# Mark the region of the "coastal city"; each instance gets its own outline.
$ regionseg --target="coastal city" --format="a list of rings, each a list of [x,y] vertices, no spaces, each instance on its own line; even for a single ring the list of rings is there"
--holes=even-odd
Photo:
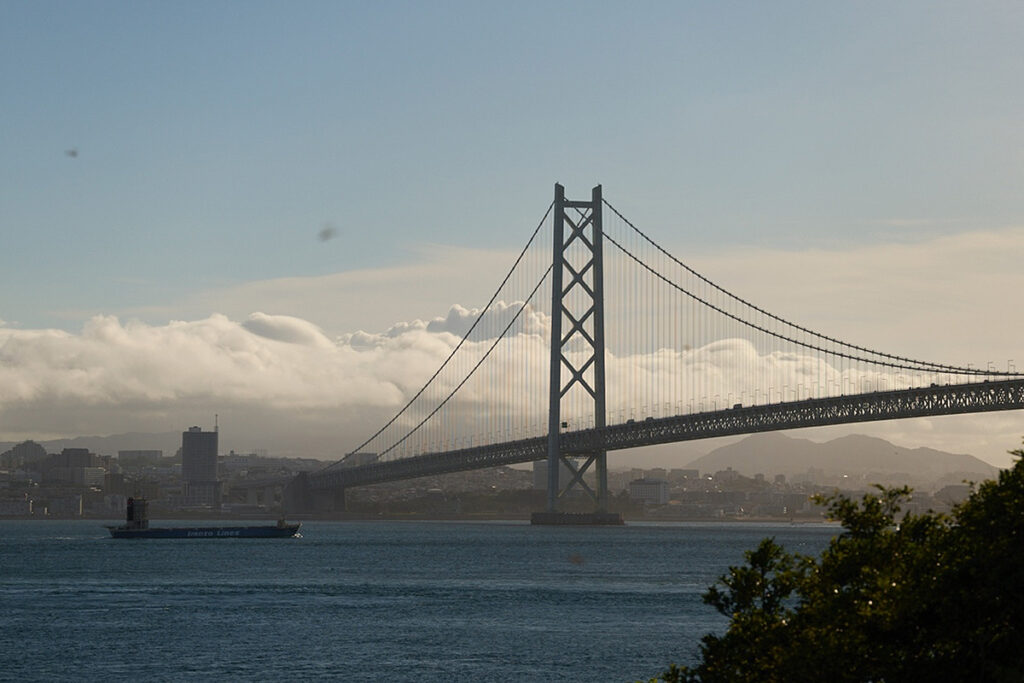
[[[91,452],[89,448],[64,448],[55,454],[33,441],[24,441],[0,454],[0,518],[110,519],[122,517],[129,497],[145,497],[154,517],[251,518],[312,517],[333,519],[358,518],[488,518],[525,519],[544,506],[548,476],[545,460],[521,468],[496,467],[358,487],[347,491],[342,504],[299,515],[288,507],[287,486],[298,474],[320,470],[330,464],[310,458],[273,457],[264,452],[219,454],[218,432],[192,427],[181,434],[181,447],[172,455],[160,450],[120,450],[111,454]],[[845,482],[812,470],[801,476],[740,472],[730,467],[706,473],[694,468],[652,468],[609,469],[609,508],[626,519],[673,520],[820,520],[824,510],[812,500],[813,495],[840,492],[858,494],[871,486],[864,482]],[[946,510],[969,494],[970,486],[963,483],[942,486],[933,491],[916,491],[907,508],[913,511]],[[565,511],[586,510],[591,503],[577,487],[561,501]],[[356,467],[374,463],[376,455],[360,452],[337,467]],[[572,476],[563,465],[562,487]]]

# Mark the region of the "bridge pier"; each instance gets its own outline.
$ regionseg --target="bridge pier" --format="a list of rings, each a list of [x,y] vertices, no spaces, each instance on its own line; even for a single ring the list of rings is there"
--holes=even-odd
[[[620,513],[597,512],[584,513],[558,512],[534,512],[531,516],[531,525],[564,526],[617,526],[625,524]]]

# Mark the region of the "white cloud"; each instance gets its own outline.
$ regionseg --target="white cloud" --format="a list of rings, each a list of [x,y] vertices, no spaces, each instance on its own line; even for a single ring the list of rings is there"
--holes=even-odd
[[[384,331],[399,321],[408,321],[424,315],[435,315],[453,305],[483,306],[492,294],[498,278],[510,268],[516,255],[513,251],[471,249],[433,246],[421,248],[413,253],[413,262],[405,265],[351,271],[321,276],[280,278],[207,291],[175,304],[128,309],[117,312],[121,318],[138,318],[157,323],[171,318],[190,319],[204,317],[215,311],[237,320],[256,310],[288,315],[311,321],[331,336],[349,334],[356,330]]]
[[[1016,293],[1024,289],[1024,270],[1020,266],[1024,228],[956,234],[916,243],[871,245],[847,249],[791,251],[756,249],[742,249],[697,256],[690,264],[718,283],[772,312],[844,340],[895,353],[953,364],[983,366],[990,360],[1005,370],[1008,359],[1024,366],[1024,316],[1012,313]]]
[[[449,316],[426,322],[393,325],[385,334],[353,333],[331,341],[315,324],[295,317],[254,313],[239,323],[219,313],[200,320],[153,325],[106,316],[93,317],[78,334],[55,330],[0,329],[0,423],[6,428],[0,439],[178,429],[218,413],[247,434],[249,447],[271,440],[306,439],[310,432],[335,439],[331,452],[317,455],[339,456],[392,415],[446,359],[460,339],[446,328],[461,329],[474,312],[454,306]],[[465,353],[475,361],[486,350],[486,340],[466,343]],[[506,324],[517,307],[502,302],[495,306],[498,320]],[[436,391],[445,396],[457,379],[442,375]],[[544,324],[534,313],[520,327]],[[480,401],[471,388],[465,392],[465,401]],[[467,361],[454,369],[462,373]],[[302,453],[302,444],[291,444]]]
[[[468,309],[458,304],[452,305],[446,317],[436,317],[428,321],[417,320],[395,323],[382,334],[373,334],[362,331],[340,337],[356,346],[364,347],[383,344],[387,340],[412,332],[423,331],[433,334],[448,334],[460,340],[472,331],[468,341],[480,342],[495,339],[507,331],[509,335],[526,334],[547,334],[551,317],[529,305],[524,310],[522,301],[513,302],[495,301],[489,310],[487,316],[474,327],[482,309],[478,308]]]
[[[295,317],[278,315],[274,316],[261,313],[254,313],[241,325],[248,331],[268,339],[298,344],[326,348],[332,344],[318,327],[309,322]]]
[[[125,322],[114,316],[94,316],[77,332],[0,328],[0,439],[145,431],[177,431],[220,413],[227,448],[234,433],[239,448],[270,447],[282,452],[339,456],[377,428],[414,394],[468,330],[479,311],[459,304],[473,290],[483,299],[515,255],[435,249],[417,266],[258,283],[203,297],[236,310],[247,302],[272,302],[277,313],[208,314],[166,323]],[[924,359],[982,366],[990,360],[1002,369],[1010,358],[1024,368],[1019,342],[1024,336],[1024,317],[1013,314],[1015,293],[1024,289],[1024,276],[1016,261],[1024,229],[944,237],[926,242],[829,251],[740,250],[696,256],[690,264],[728,288],[785,317],[841,338]],[[690,410],[696,395],[715,405],[764,400],[753,389],[796,396],[794,372],[810,360],[792,352],[763,356],[746,341],[724,340],[694,349],[663,349],[646,354],[613,350],[608,359],[609,405],[612,420]],[[459,396],[493,415],[483,416],[493,433],[520,435],[545,423],[547,352],[543,340],[550,321],[544,313],[530,308],[514,323],[514,353],[485,366]],[[1020,444],[1020,412],[903,421],[814,430],[804,434],[871,433],[905,445],[972,453],[1004,466],[1006,450]],[[478,329],[465,347],[466,359],[442,377],[432,400],[439,401],[512,318],[520,304],[497,302],[492,321]],[[851,387],[880,380],[846,372],[833,380]],[[418,320],[397,312],[446,310],[447,315]],[[356,320],[379,322],[388,316],[386,324],[342,327]],[[760,379],[736,371],[763,366]],[[650,391],[651,383],[673,388],[667,394]],[[484,397],[498,401],[501,407],[488,409]],[[339,305],[354,310],[335,315]]]
[[[388,348],[362,353],[349,346],[331,343],[307,321],[255,314],[242,324],[219,315],[192,322],[173,322],[159,326],[121,322],[111,316],[90,319],[79,335],[55,331],[0,330],[0,418],[11,432],[66,435],[176,429],[215,412],[248,415],[249,429],[260,430],[260,422],[269,414],[287,415],[295,423],[329,420],[331,415],[342,425],[354,411],[391,408],[400,402],[404,393],[390,377],[395,351]]]
[[[395,400],[392,392],[382,387],[353,356],[352,350],[330,344],[298,344],[269,338],[248,329],[248,323],[265,318],[256,314],[242,325],[218,314],[192,323],[177,321],[160,326],[121,322],[114,317],[100,316],[89,321],[78,335],[49,330],[39,331],[5,330],[0,336],[2,344],[0,378],[0,405],[42,401],[70,401],[117,406],[217,395],[226,399],[261,401],[284,406],[326,402],[342,404],[356,400],[345,391],[332,392],[321,378],[342,375],[348,384],[354,383],[371,400]]]

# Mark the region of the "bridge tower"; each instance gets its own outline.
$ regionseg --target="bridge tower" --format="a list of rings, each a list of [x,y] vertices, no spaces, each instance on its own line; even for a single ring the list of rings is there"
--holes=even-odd
[[[621,523],[621,516],[607,514],[608,498],[606,450],[570,454],[584,459],[580,466],[562,450],[560,441],[561,431],[583,427],[565,422],[562,415],[563,400],[582,391],[584,405],[593,407],[593,428],[603,430],[606,421],[605,378],[604,294],[602,245],[603,238],[601,186],[593,187],[590,201],[566,200],[563,185],[555,184],[553,248],[548,441],[547,464],[547,511],[533,514],[532,522],[539,524],[593,523]],[[569,516],[559,512],[559,499],[578,486],[594,501],[595,513]],[[596,492],[584,481],[583,476],[592,466],[596,477]],[[561,486],[560,475],[564,468],[571,476],[565,488]]]

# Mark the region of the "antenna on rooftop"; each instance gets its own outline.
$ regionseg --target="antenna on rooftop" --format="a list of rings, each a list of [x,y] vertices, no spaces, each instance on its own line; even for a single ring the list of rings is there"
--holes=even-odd
[[[218,420],[218,416],[219,415],[215,414],[215,427],[214,431],[217,432],[219,432]]]

